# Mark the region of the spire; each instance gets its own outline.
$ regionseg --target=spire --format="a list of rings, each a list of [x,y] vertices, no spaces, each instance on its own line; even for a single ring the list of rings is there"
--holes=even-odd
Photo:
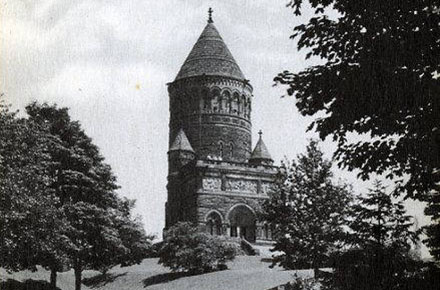
[[[225,76],[245,81],[245,78],[241,70],[213,23],[212,16],[213,9],[209,9],[208,12],[208,22],[185,61],[176,77],[176,80],[190,77],[206,75]]]
[[[173,142],[169,150],[169,152],[174,151],[187,151],[195,153],[186,135],[182,129],[180,129]]]
[[[259,139],[253,151],[249,160],[249,163],[256,164],[262,164],[271,165],[273,164],[273,160],[267,148],[262,139],[262,132],[261,129],[258,133],[259,135]]]
[[[213,11],[214,10],[210,7],[208,10],[208,23],[213,23],[212,15]]]

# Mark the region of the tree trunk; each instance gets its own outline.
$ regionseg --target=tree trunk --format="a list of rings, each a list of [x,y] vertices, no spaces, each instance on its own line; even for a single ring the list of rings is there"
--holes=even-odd
[[[54,290],[56,289],[57,271],[55,269],[51,269],[50,278],[50,283],[51,289],[55,289]]]
[[[314,273],[314,278],[317,279],[319,274],[319,268],[317,260],[318,262],[318,260],[316,256],[317,255],[313,255],[312,266]]]
[[[76,262],[74,266],[75,284],[75,290],[81,290],[81,280],[82,271],[81,266],[79,262]]]
[[[319,275],[319,268],[315,266],[313,269],[314,273],[314,278],[317,279]]]

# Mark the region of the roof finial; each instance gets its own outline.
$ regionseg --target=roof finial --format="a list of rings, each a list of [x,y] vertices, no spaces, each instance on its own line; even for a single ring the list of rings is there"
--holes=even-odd
[[[260,140],[262,138],[262,134],[263,134],[262,130],[260,129],[258,133],[259,135]]]
[[[208,17],[209,15],[208,19],[208,23],[213,23],[212,17],[213,9],[210,7],[208,10]]]

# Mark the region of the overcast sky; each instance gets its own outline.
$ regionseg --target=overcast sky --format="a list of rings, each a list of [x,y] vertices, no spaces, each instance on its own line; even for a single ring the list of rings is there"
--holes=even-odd
[[[298,71],[313,63],[304,61],[304,53],[296,51],[295,42],[289,39],[293,26],[305,21],[311,14],[307,13],[300,17],[294,17],[292,10],[285,7],[288,0],[231,0],[227,1],[177,0],[63,0],[2,0],[1,5],[0,30],[0,90],[15,109],[21,109],[32,100],[45,101],[69,108],[72,118],[80,121],[87,134],[91,136],[118,177],[122,195],[137,199],[136,213],[141,215],[147,231],[160,236],[164,223],[164,203],[166,198],[167,147],[169,113],[166,83],[172,81],[206,24],[208,8],[212,6],[214,23],[225,41],[243,72],[254,88],[252,119],[254,145],[260,128],[264,131],[263,138],[273,158],[278,162],[286,156],[291,159],[304,150],[308,139],[317,135],[304,132],[311,119],[302,117],[297,111],[292,98],[279,98],[284,92],[283,87],[273,87],[273,76],[284,70]],[[370,184],[356,180],[356,174],[336,170],[337,176],[353,184],[356,192],[364,192]],[[327,157],[331,157],[335,147],[329,140],[321,145]],[[420,205],[412,203],[408,210],[411,214],[423,212]],[[420,216],[422,223],[427,220]]]

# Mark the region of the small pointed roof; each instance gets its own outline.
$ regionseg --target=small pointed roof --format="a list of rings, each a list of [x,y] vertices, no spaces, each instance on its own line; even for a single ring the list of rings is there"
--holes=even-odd
[[[173,142],[169,150],[170,151],[189,151],[194,153],[195,152],[192,147],[186,135],[182,129],[180,129]]]
[[[259,134],[259,139],[253,151],[249,160],[252,161],[268,161],[273,162],[273,160],[267,148],[262,139],[262,132],[260,129]]]
[[[206,26],[185,61],[175,79],[177,80],[189,77],[207,75],[226,76],[241,80],[246,80],[242,72],[222,38],[213,23],[212,16],[212,11],[210,8],[208,22]]]

